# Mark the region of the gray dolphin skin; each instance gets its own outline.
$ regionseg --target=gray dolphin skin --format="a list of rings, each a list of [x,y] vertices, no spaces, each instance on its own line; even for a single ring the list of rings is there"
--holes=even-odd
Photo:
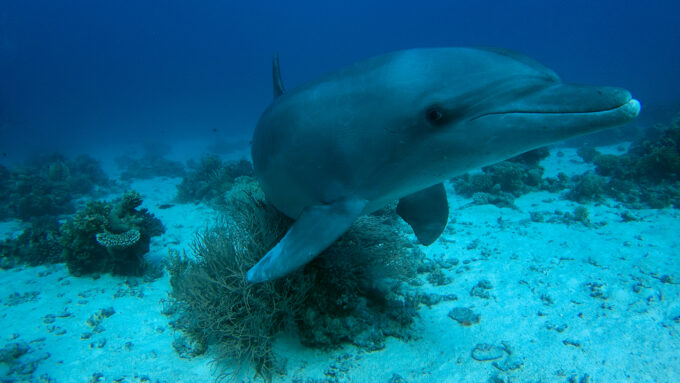
[[[526,56],[497,48],[429,48],[398,51],[365,60],[324,76],[289,92],[284,92],[276,56],[274,60],[274,101],[263,113],[255,129],[252,145],[254,169],[268,201],[295,222],[282,240],[248,271],[246,280],[257,283],[285,276],[309,262],[342,235],[360,215],[370,213],[398,199],[397,213],[411,226],[420,242],[429,245],[439,237],[448,221],[448,203],[442,182],[473,169],[499,162],[532,149],[580,135],[628,123],[638,116],[641,104],[621,88],[564,84],[554,72]]]

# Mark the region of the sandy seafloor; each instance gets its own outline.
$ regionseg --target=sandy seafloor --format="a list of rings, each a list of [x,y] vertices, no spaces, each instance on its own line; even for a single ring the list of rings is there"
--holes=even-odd
[[[336,351],[309,350],[298,343],[294,334],[281,334],[275,342],[276,353],[285,361],[285,375],[275,376],[274,382],[582,382],[680,382],[680,210],[631,210],[641,220],[624,222],[620,215],[624,209],[616,200],[588,206],[592,225],[537,222],[530,220],[530,212],[544,212],[547,222],[556,210],[572,211],[577,204],[547,192],[530,193],[516,200],[517,209],[466,205],[471,201],[454,194],[449,183],[450,220],[444,235],[433,245],[423,249],[429,257],[456,258],[462,262],[444,271],[453,281],[441,287],[424,284],[423,291],[457,295],[458,300],[421,308],[413,328],[416,338],[407,342],[389,338],[383,350],[368,353],[350,344]],[[0,362],[0,375],[11,381],[52,382],[211,382],[214,377],[210,352],[192,359],[181,359],[171,345],[177,335],[169,325],[171,318],[161,313],[170,288],[168,274],[154,281],[105,275],[97,278],[70,276],[64,264],[0,270],[0,347],[22,340],[31,348],[20,360],[25,375],[4,375],[17,366]],[[148,258],[155,263],[168,256],[168,249],[188,249],[195,232],[215,221],[216,212],[204,205],[182,204],[161,211],[157,206],[173,201],[180,179],[158,178],[129,184],[144,196],[144,205],[168,227],[164,235],[153,238]],[[562,148],[563,156],[552,155],[543,162],[547,177],[561,171],[571,175],[589,170],[572,149]],[[482,317],[478,324],[464,327],[446,315],[455,307],[467,307]],[[100,321],[104,331],[94,334],[87,318],[108,307],[116,312]],[[471,357],[473,349],[493,344],[497,359],[482,362]],[[489,300],[469,294],[481,279],[490,281]],[[2,238],[20,233],[21,228],[17,222],[0,223]],[[243,375],[238,381],[257,381],[251,373]],[[82,339],[84,333],[92,333],[90,339]],[[11,294],[24,296],[17,301]]]

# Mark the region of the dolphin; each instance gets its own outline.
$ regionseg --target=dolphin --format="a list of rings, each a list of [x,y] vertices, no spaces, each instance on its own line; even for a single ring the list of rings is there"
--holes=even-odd
[[[448,222],[448,203],[443,181],[471,170],[507,159],[532,149],[580,135],[628,123],[638,116],[641,104],[622,88],[564,84],[553,71],[526,56],[502,48],[416,48],[394,52],[367,59],[326,75],[289,92],[284,91],[277,54],[273,61],[274,102],[261,114],[252,138],[252,157],[254,170],[268,201],[295,222],[279,243],[247,272],[246,279],[254,284],[285,276],[309,262],[341,236],[360,215],[371,213],[398,199],[397,212],[411,227],[420,242],[428,246],[439,237]]]

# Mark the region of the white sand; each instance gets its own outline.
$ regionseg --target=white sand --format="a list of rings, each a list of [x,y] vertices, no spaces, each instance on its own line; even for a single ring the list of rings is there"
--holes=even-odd
[[[281,334],[275,345],[277,354],[285,358],[287,375],[274,378],[278,382],[298,381],[388,382],[396,373],[408,382],[486,382],[493,376],[512,382],[583,382],[680,382],[680,237],[680,212],[671,209],[631,211],[642,220],[623,223],[619,215],[624,210],[615,201],[588,207],[593,225],[533,222],[528,213],[535,211],[545,212],[546,221],[554,216],[554,210],[571,211],[577,205],[548,192],[532,193],[516,200],[518,211],[488,205],[459,208],[470,201],[450,194],[451,220],[443,238],[424,250],[431,257],[459,258],[458,266],[444,271],[454,282],[438,288],[427,284],[422,289],[442,294],[455,293],[459,300],[421,308],[413,330],[418,339],[405,342],[389,338],[383,351],[367,353],[351,345],[329,353],[302,347],[292,334]],[[96,382],[211,382],[211,351],[190,360],[180,358],[171,346],[175,337],[160,304],[170,290],[167,276],[150,283],[106,275],[97,279],[70,277],[64,265],[44,267],[25,267],[0,272],[0,346],[24,340],[31,349],[20,361],[38,360],[35,370],[27,381],[41,382],[40,377],[48,375],[55,382],[88,382],[95,373],[103,374]],[[157,207],[173,199],[179,179],[155,179],[130,185],[143,194],[146,206],[164,222],[168,232],[152,241],[149,259],[156,263],[167,256],[169,248],[187,250],[195,232],[215,220],[215,212],[203,205],[178,205],[162,210]],[[573,150],[562,149],[564,156],[553,155],[544,162],[548,175],[580,173],[590,165],[581,163]],[[481,315],[481,323],[464,328],[446,315],[452,308],[463,306]],[[491,344],[505,349],[498,360],[477,362],[470,354],[477,344]],[[86,323],[91,314],[112,306],[116,313],[101,320],[103,331],[83,340],[80,335],[94,329]],[[490,300],[470,295],[471,290],[481,279],[491,282]],[[33,300],[8,307],[10,293],[40,292]],[[18,230],[16,223],[0,225],[5,236]],[[53,323],[43,323],[48,314],[54,315]],[[0,362],[0,374],[9,368]],[[244,376],[243,381],[252,381],[252,374]]]

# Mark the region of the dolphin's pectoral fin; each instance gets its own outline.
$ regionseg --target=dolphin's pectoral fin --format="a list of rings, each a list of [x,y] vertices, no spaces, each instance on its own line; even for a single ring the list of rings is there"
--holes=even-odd
[[[400,199],[396,211],[412,228],[416,236],[421,243],[425,245],[430,245],[441,235],[448,221],[448,216],[449,208],[445,189],[442,182],[428,188],[412,194]]]
[[[247,280],[254,283],[267,281],[287,275],[309,262],[341,236],[351,225],[361,213],[367,203],[365,199],[344,199],[328,205],[315,205],[306,208],[281,241],[272,249],[253,267],[247,272]]]

